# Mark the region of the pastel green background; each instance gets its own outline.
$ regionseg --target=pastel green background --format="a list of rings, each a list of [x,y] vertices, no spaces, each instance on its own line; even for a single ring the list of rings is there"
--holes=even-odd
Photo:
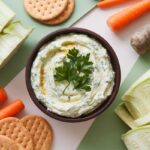
[[[4,1],[16,14],[16,20],[20,20],[25,24],[29,26],[34,28],[34,30],[30,36],[26,41],[19,49],[19,50],[16,54],[2,70],[0,70],[0,86],[4,86],[8,83],[22,70],[26,63],[29,55],[32,51],[37,42],[44,36],[51,32],[61,28],[68,27],[72,25],[74,23],[80,18],[84,15],[91,9],[95,6],[96,2],[96,0],[75,0],[76,4],[75,10],[73,14],[69,20],[62,24],[57,26],[49,26],[43,25],[33,20],[25,11],[23,5],[23,0],[4,0]]]
[[[118,95],[115,101],[111,107],[99,117],[96,120],[81,143],[78,149],[79,150],[126,150],[126,149],[122,141],[121,140],[121,135],[127,132],[130,129],[115,115],[114,110],[116,107],[120,102],[121,97],[129,87],[129,86],[133,84],[135,80],[136,80],[149,69],[150,69],[150,52],[139,58],[132,69],[128,76],[124,82],[121,87]]]

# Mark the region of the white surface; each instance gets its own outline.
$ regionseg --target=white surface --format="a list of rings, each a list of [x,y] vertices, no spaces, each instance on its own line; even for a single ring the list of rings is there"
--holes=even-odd
[[[111,31],[107,26],[106,23],[107,18],[112,14],[118,10],[122,9],[118,7],[113,9],[101,10],[97,8],[95,9],[91,12],[79,22],[74,26],[79,27],[80,27],[89,29],[101,35],[102,36],[109,42],[116,52],[120,62],[122,70],[122,82],[128,73],[131,69],[136,60],[137,60],[138,56],[131,48],[129,43],[131,35],[143,25],[147,23],[150,19],[150,14],[146,15],[142,18],[137,21],[124,30],[116,34],[112,32]],[[77,148],[83,137],[91,125],[93,121],[89,121],[82,123],[73,124],[63,123],[50,118],[45,115],[34,105],[29,96],[25,86],[24,75],[24,70],[13,80],[7,85],[6,89],[10,95],[9,99],[12,100],[16,98],[16,96],[24,100],[26,106],[25,113],[26,114],[38,114],[44,116],[51,124],[53,128],[54,132],[54,139],[53,150],[74,150]],[[22,116],[24,115],[23,113]]]

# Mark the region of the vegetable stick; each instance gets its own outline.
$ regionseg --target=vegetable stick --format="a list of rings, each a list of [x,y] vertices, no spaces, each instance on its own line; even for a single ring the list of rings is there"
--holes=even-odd
[[[97,3],[97,7],[103,8],[110,7],[115,5],[120,4],[124,2],[128,2],[128,0],[104,0],[102,1],[101,1]]]
[[[10,59],[17,51],[19,46],[23,43],[26,38],[28,37],[32,30],[31,28],[27,27],[20,22],[21,21],[17,21],[15,22],[11,22],[11,23],[7,25],[8,26],[4,28],[3,32],[0,33],[0,46],[1,44],[0,49],[0,69],[4,67],[5,65]],[[0,20],[0,25],[1,23],[1,18]]]
[[[0,109],[0,119],[3,119],[7,117],[11,117],[20,113],[25,107],[22,101],[20,100],[14,100],[14,101],[4,107],[5,108]]]
[[[8,100],[8,97],[6,92],[4,88],[0,88],[0,104],[2,104]]]
[[[140,17],[146,13],[150,12],[150,0],[146,0],[141,2],[140,2],[134,5],[127,8],[120,12],[115,14],[112,16],[107,20],[107,24],[110,26],[113,31],[117,31],[123,28]]]

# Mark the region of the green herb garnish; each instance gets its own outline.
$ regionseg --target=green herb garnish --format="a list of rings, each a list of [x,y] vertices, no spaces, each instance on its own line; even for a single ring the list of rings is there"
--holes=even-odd
[[[90,83],[90,75],[92,74],[93,68],[93,64],[90,60],[89,62],[90,54],[85,55],[79,55],[79,50],[75,48],[71,49],[70,49],[66,57],[64,58],[63,65],[56,68],[55,67],[56,72],[55,76],[54,74],[55,81],[68,81],[68,84],[64,90],[63,93],[64,94],[66,89],[67,89],[71,82],[73,84],[74,88],[75,89],[89,91],[91,90]]]

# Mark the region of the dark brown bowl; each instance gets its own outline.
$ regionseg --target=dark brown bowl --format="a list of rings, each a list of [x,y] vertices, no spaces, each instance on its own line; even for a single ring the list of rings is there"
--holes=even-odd
[[[37,45],[34,49],[28,61],[28,63],[26,69],[26,83],[28,91],[33,101],[39,109],[49,116],[55,119],[65,122],[80,122],[88,120],[94,118],[99,115],[111,105],[115,98],[118,92],[120,84],[121,75],[119,62],[117,57],[114,51],[107,41],[97,34],[91,31],[85,29],[79,28],[65,28],[67,29],[62,29],[55,32],[49,34],[42,39]],[[102,105],[101,105],[96,109],[90,113],[79,117],[75,118],[64,117],[51,112],[47,110],[47,108],[40,102],[38,100],[35,95],[34,91],[32,88],[30,79],[31,73],[31,69],[33,62],[35,59],[38,53],[40,48],[45,44],[50,42],[60,35],[64,35],[69,33],[84,34],[89,36],[93,38],[102,44],[106,49],[110,57],[113,68],[115,72],[115,84],[111,95],[107,98]]]

